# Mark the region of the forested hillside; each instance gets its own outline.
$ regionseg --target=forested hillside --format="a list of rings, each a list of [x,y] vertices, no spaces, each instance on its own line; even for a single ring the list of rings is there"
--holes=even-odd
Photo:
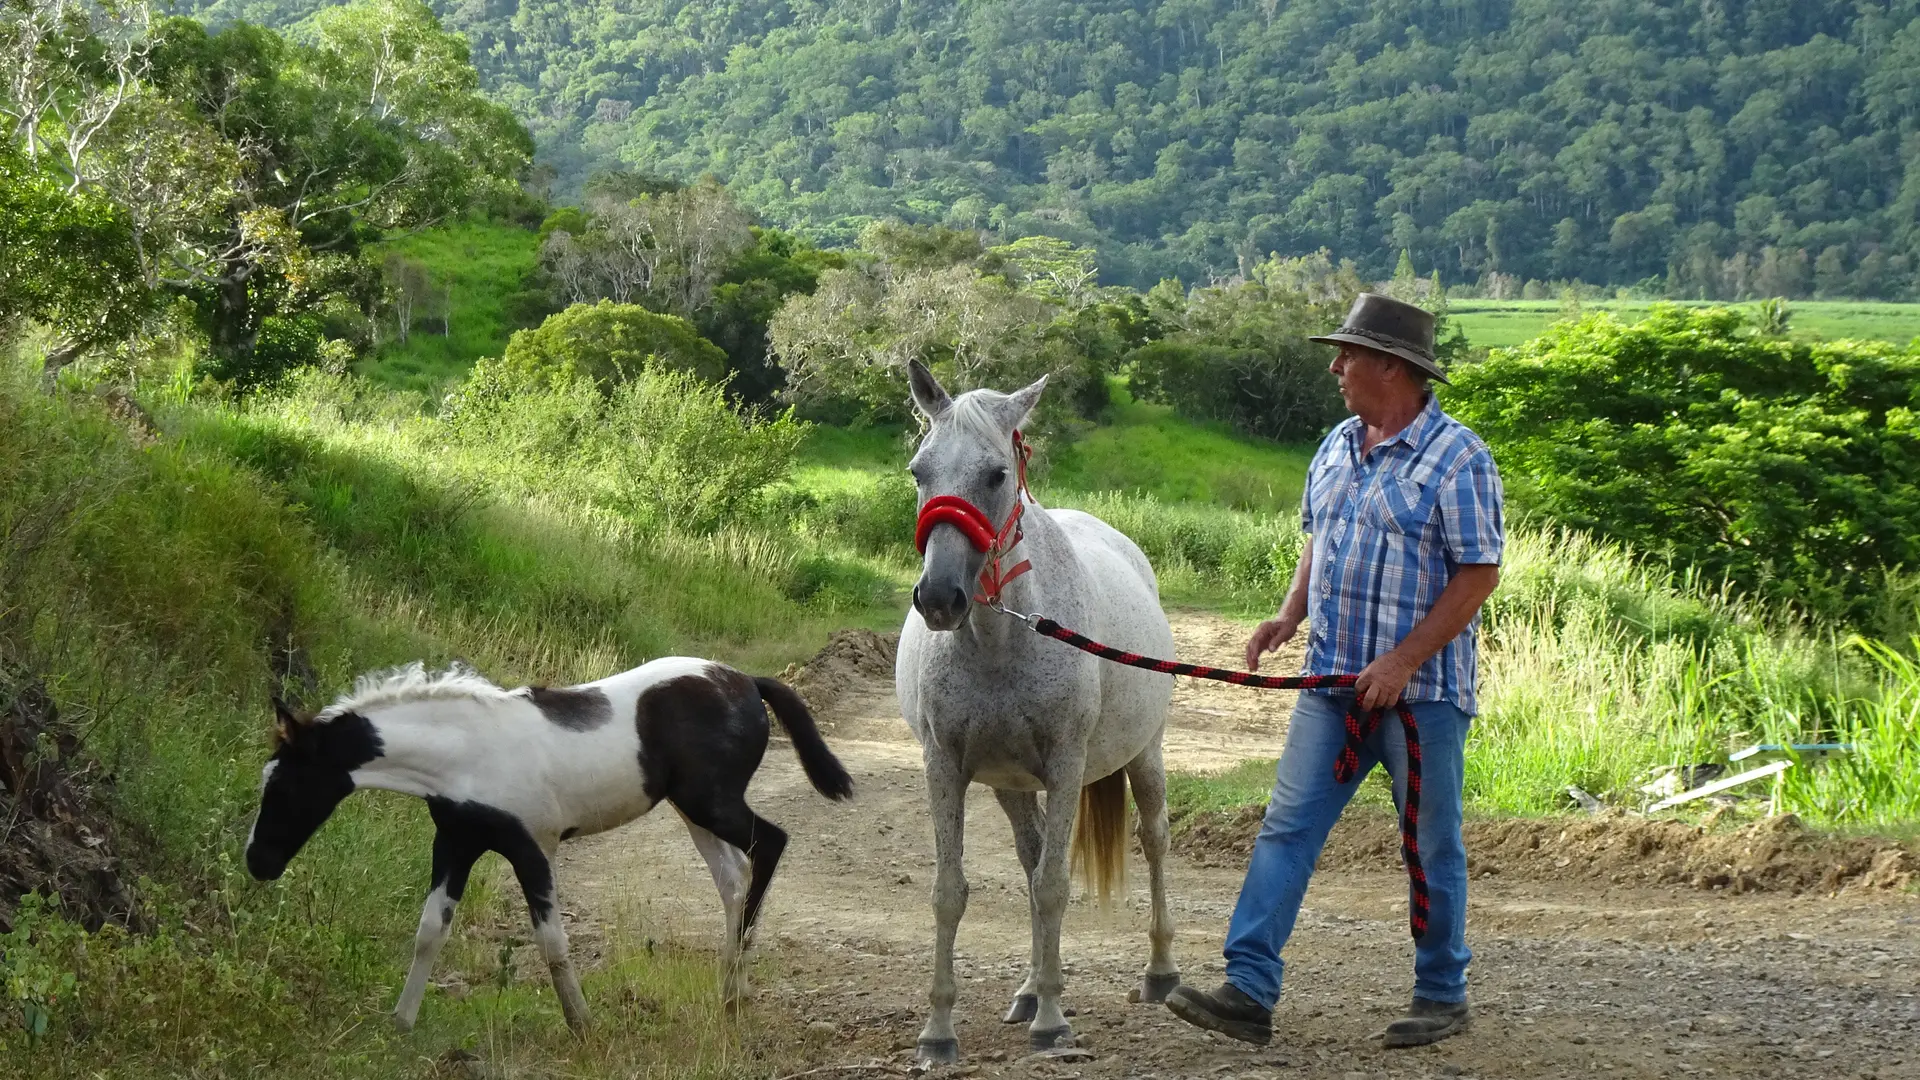
[[[711,170],[770,220],[839,244],[876,216],[1056,235],[1098,247],[1107,280],[1145,286],[1167,273],[1199,281],[1266,256],[1328,249],[1383,277],[1406,248],[1418,265],[1504,295],[1529,279],[1648,284],[1651,291],[1690,298],[1832,295],[1910,298],[1920,260],[1920,9],[1914,0],[1603,0],[986,0],[961,4],[882,0],[434,0],[448,28],[467,35],[486,88],[530,124],[565,196],[594,169],[620,163],[689,180]],[[214,0],[204,14],[285,23],[320,6],[315,0]]]

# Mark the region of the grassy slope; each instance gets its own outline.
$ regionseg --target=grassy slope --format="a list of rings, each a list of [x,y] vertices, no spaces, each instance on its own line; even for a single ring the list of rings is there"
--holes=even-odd
[[[451,290],[446,334],[441,334],[438,320],[419,320],[407,341],[387,341],[363,367],[362,373],[385,386],[435,393],[460,378],[477,358],[502,352],[512,328],[504,305],[538,261],[536,234],[506,225],[467,222],[386,241],[381,248],[422,262],[436,285]]]
[[[298,396],[237,411],[221,404],[157,405],[167,436],[144,448],[85,397],[45,398],[23,364],[0,369],[0,520],[9,535],[51,538],[7,551],[18,574],[0,575],[0,675],[39,674],[118,778],[116,795],[134,830],[137,867],[161,883],[145,890],[161,915],[162,932],[134,940],[110,933],[84,941],[50,923],[0,944],[0,980],[45,969],[79,974],[81,993],[53,1003],[54,1028],[37,1046],[16,1038],[14,1003],[0,997],[0,1076],[411,1075],[448,1045],[479,1047],[496,1063],[595,1075],[732,1075],[769,1072],[735,1027],[716,1021],[711,957],[625,946],[586,985],[605,1034],[578,1044],[564,1031],[536,963],[513,975],[498,947],[526,931],[515,893],[491,858],[460,918],[486,927],[449,945],[448,969],[501,972],[506,981],[457,1000],[437,995],[421,1032],[401,1037],[379,1019],[397,991],[426,879],[429,826],[419,801],[375,792],[350,799],[279,883],[252,883],[237,866],[265,750],[270,683],[263,647],[282,628],[312,657],[322,701],[361,670],[410,659],[465,658],[502,682],[585,680],[668,651],[712,655],[764,673],[813,652],[836,625],[897,619],[894,599],[851,591],[797,604],[795,557],[732,535],[704,541],[636,537],[613,522],[489,486],[487,461],[451,447],[423,422],[323,379]]]
[[[1855,301],[1793,301],[1790,305],[1791,324],[1795,332],[1827,339],[1859,338],[1904,344],[1920,334],[1920,304]],[[1506,347],[1520,344],[1542,334],[1548,325],[1562,317],[1562,306],[1559,300],[1458,300],[1449,302],[1449,316],[1462,328],[1470,344],[1481,348]],[[1621,318],[1636,320],[1652,308],[1652,301],[1582,301],[1582,309],[1598,308],[1618,313]],[[1687,306],[1731,306],[1755,313],[1757,304],[1720,305],[1703,302],[1687,302]]]

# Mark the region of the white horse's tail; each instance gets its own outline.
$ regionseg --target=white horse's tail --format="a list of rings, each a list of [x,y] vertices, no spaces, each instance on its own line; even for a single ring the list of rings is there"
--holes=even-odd
[[[1097,894],[1101,907],[1110,906],[1115,893],[1125,896],[1128,848],[1128,784],[1124,767],[1082,788],[1072,847],[1072,866],[1084,889]]]
[[[816,790],[830,799],[842,800],[852,798],[853,782],[846,770],[821,737],[811,714],[800,697],[788,686],[772,678],[757,677],[753,680],[761,696],[785,730],[805,773]]]

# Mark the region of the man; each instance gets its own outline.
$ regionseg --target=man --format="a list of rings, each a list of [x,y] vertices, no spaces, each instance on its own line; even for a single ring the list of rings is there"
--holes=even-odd
[[[1461,831],[1464,745],[1476,704],[1476,633],[1480,609],[1497,584],[1504,540],[1502,487],[1489,451],[1477,436],[1438,408],[1429,380],[1447,380],[1433,353],[1433,316],[1423,309],[1383,296],[1362,293],[1338,332],[1311,340],[1339,346],[1331,367],[1352,416],[1329,433],[1312,461],[1303,500],[1303,528],[1310,536],[1279,615],[1259,625],[1246,646],[1247,668],[1292,638],[1303,621],[1310,627],[1305,673],[1360,675],[1353,692],[1302,692],[1295,707],[1274,787],[1225,943],[1226,982],[1211,992],[1180,986],[1169,997],[1169,1009],[1189,1023],[1256,1044],[1268,1043],[1284,966],[1280,954],[1293,929],[1312,870],[1334,823],[1374,763],[1386,764],[1398,803],[1405,794],[1407,754],[1403,728],[1389,713],[1368,741],[1352,782],[1337,785],[1333,772],[1345,739],[1344,717],[1354,694],[1368,710],[1408,701],[1418,723],[1423,778],[1416,838],[1432,896],[1428,928],[1416,944],[1412,1008],[1383,1032],[1386,1046],[1419,1046],[1453,1035],[1467,1024],[1466,863]]]

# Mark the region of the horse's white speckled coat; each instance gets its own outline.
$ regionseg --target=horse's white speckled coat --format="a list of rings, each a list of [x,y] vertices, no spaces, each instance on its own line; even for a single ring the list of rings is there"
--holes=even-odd
[[[1069,892],[1068,855],[1084,787],[1098,819],[1124,823],[1125,780],[1098,782],[1122,771],[1134,790],[1152,892],[1151,951],[1142,998],[1157,1001],[1177,982],[1162,870],[1167,841],[1161,741],[1172,690],[1172,677],[1108,663],[1037,634],[972,599],[985,559],[953,525],[942,525],[928,536],[923,573],[901,635],[895,683],[903,715],[923,747],[937,861],[934,901],[937,929],[930,1018],[920,1038],[920,1057],[933,1062],[957,1060],[951,951],[968,892],[962,866],[964,792],[971,781],[991,786],[1012,824],[1033,899],[1033,952],[1030,972],[1006,1019],[1028,1020],[1034,1046],[1054,1046],[1072,1037],[1059,1001],[1063,986],[1058,936]],[[1022,517],[1024,541],[1011,559],[1028,558],[1034,568],[1008,585],[1003,602],[1018,611],[1043,613],[1100,641],[1149,655],[1171,658],[1175,646],[1151,566],[1135,544],[1102,521],[1079,511],[1049,511],[1029,501]],[[922,505],[936,495],[957,495],[973,503],[998,526],[1020,498],[1012,436],[1039,399],[1044,379],[1011,396],[981,389],[952,400],[923,367],[911,365],[915,403],[932,424],[911,464]],[[1087,854],[1125,864],[1123,834]]]

